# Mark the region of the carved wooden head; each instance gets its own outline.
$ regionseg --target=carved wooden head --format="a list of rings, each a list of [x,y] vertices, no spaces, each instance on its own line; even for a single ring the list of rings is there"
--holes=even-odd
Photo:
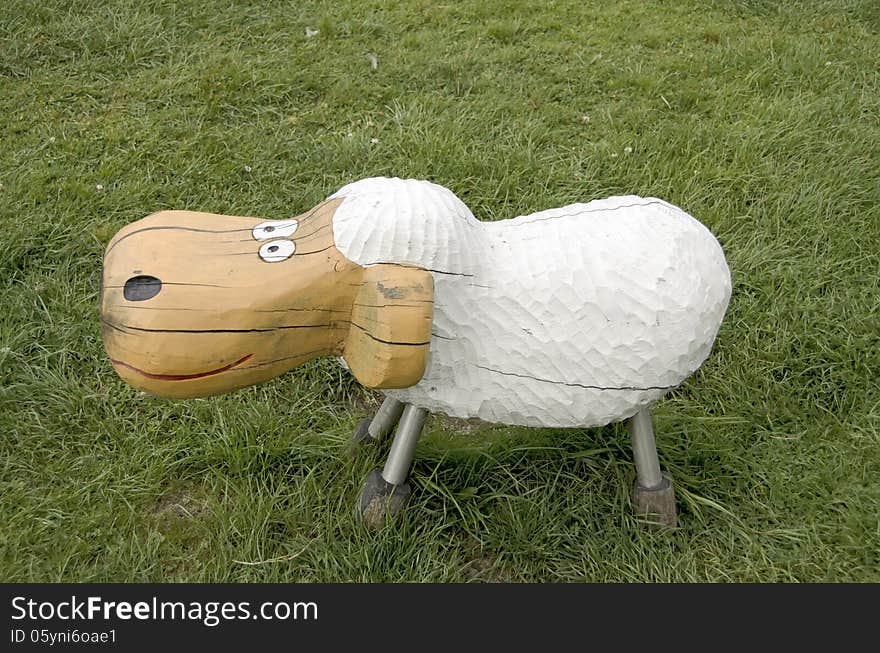
[[[101,319],[104,344],[115,370],[127,383],[156,395],[179,398],[212,395],[266,381],[320,355],[343,356],[358,380],[367,387],[398,388],[416,384],[425,371],[431,327],[433,288],[430,272],[393,264],[362,267],[346,259],[334,246],[332,217],[341,200],[329,200],[297,218],[277,221],[185,211],[163,211],[126,226],[111,240],[104,255],[101,301]]]

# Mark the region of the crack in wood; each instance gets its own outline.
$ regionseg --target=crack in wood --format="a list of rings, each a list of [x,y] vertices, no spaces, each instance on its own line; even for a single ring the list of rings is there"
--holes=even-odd
[[[364,267],[376,265],[388,265],[412,269],[422,270],[435,273],[453,276],[469,277],[473,277],[477,275],[471,274],[447,271],[428,268],[413,264],[409,264],[381,261],[360,264]]]
[[[511,376],[559,385],[563,385],[571,387],[579,387],[587,389],[594,389],[604,391],[636,391],[659,390],[670,390],[676,387],[675,385],[669,386],[646,386],[642,387],[630,386],[602,386],[586,384],[567,382],[541,378],[529,375],[507,372],[472,363],[472,366],[492,372],[507,376]]]
[[[668,206],[669,204],[662,200],[654,200],[648,202],[623,205],[614,207],[593,209],[587,209],[576,212],[538,218],[532,220],[512,223],[508,226],[516,227],[543,221],[577,216],[592,213],[617,211],[618,210],[627,208],[644,207],[655,205],[663,205]]]
[[[214,230],[190,227],[168,225],[166,226],[154,226],[141,228],[124,235],[110,245],[104,255],[104,259],[109,254],[111,250],[124,240],[132,236],[146,231],[167,230],[174,230],[195,232],[204,233],[226,233],[251,232],[253,228],[246,228],[226,230]]]
[[[107,325],[120,330],[127,329],[137,331],[153,333],[195,333],[199,334],[222,333],[260,333],[271,332],[279,330],[315,328],[330,328],[330,324],[300,325],[283,325],[275,327],[267,328],[229,329],[163,329],[139,327],[125,324],[115,324],[104,321]]]
[[[379,338],[374,335],[366,328],[354,322],[347,322],[365,333],[367,336],[376,341],[384,344],[406,346],[415,346],[420,347],[429,345],[431,341],[425,342],[418,342],[414,343],[410,342],[399,342],[384,340]]]

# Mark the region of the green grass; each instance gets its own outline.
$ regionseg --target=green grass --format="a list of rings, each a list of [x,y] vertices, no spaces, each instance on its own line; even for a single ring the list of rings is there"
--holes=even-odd
[[[606,3],[554,2],[280,3],[112,1],[102,3],[7,0],[0,9],[0,444],[0,579],[11,581],[880,581],[880,72],[880,10],[875,0]],[[416,454],[413,500],[406,515],[377,535],[358,525],[351,511],[362,479],[382,460],[382,451],[345,459],[345,444],[355,424],[375,402],[330,360],[318,361],[262,386],[218,398],[173,402],[144,397],[118,380],[103,354],[96,312],[101,252],[116,229],[150,212],[169,207],[280,218],[305,210],[347,181],[378,174],[428,178],[452,188],[482,219],[498,219],[617,193],[662,196],[697,216],[720,238],[733,273],[734,295],[714,351],[699,373],[657,406],[655,420],[662,463],[676,479],[682,527],[672,535],[644,531],[630,514],[627,494],[634,475],[626,433],[618,426],[587,430],[543,430],[470,425],[434,417]]]

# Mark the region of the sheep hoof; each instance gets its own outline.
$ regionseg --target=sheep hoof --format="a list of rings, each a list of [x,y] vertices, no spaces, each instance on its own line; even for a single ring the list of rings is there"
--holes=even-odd
[[[376,468],[368,477],[365,482],[358,500],[357,509],[357,515],[367,527],[376,530],[381,529],[385,524],[387,519],[401,513],[411,493],[411,487],[408,481],[398,485],[393,485],[384,479],[380,469]]]
[[[350,457],[363,447],[375,444],[378,441],[369,434],[369,427],[372,421],[369,417],[361,420],[358,424],[352,436],[349,441],[346,452]]]
[[[640,486],[636,480],[632,495],[632,501],[635,515],[644,527],[662,527],[675,528],[677,524],[677,515],[674,488],[670,477],[664,474],[660,485],[655,488],[647,489]]]

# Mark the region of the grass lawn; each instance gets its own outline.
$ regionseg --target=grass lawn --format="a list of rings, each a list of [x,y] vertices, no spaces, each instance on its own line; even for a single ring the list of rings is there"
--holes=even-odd
[[[71,2],[7,0],[0,9],[0,409],[0,579],[22,581],[880,581],[880,7],[875,0],[783,3],[768,0],[592,3],[573,1],[274,3],[250,7],[232,0]],[[171,207],[278,219],[304,211],[350,180],[377,175],[428,178],[456,191],[480,219],[494,220],[614,194],[656,195],[682,207],[708,225],[725,248],[735,284],[732,301],[713,353],[698,373],[656,406],[655,422],[662,463],[677,483],[681,528],[673,534],[647,532],[632,518],[627,497],[634,473],[626,429],[545,430],[478,425],[433,417],[417,452],[413,499],[405,515],[379,534],[366,531],[351,510],[363,478],[385,458],[381,450],[346,459],[344,447],[355,425],[377,402],[331,360],[316,361],[269,383],[217,398],[174,402],[146,397],[119,381],[103,353],[96,309],[102,250],[118,228],[155,210]]]

